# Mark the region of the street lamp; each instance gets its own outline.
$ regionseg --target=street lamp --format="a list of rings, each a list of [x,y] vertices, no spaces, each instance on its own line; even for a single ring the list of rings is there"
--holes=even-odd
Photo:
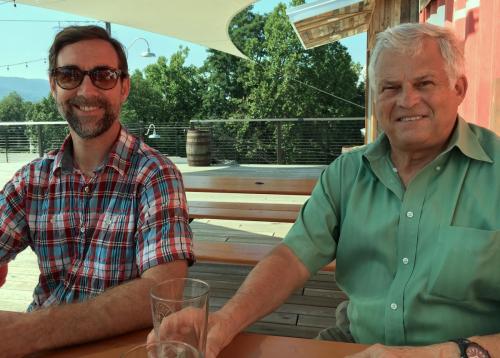
[[[127,48],[127,58],[128,56],[128,52],[131,47],[139,40],[142,40],[146,42],[147,47],[147,51],[142,52],[141,55],[143,57],[156,57],[155,53],[153,53],[150,51],[150,47],[148,42],[145,38],[139,37],[138,36]]]
[[[147,138],[154,139],[158,139],[162,137],[160,135],[156,133],[156,129],[154,124],[150,124],[145,135],[149,137]],[[152,128],[153,131],[150,135],[149,133]]]

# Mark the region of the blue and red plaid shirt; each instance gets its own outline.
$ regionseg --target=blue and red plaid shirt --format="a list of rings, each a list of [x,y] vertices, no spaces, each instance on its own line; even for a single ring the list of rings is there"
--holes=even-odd
[[[28,311],[56,304],[81,301],[97,295],[109,288],[140,276],[144,271],[157,265],[181,259],[193,262],[192,233],[189,227],[187,205],[180,173],[173,163],[122,128],[119,136],[105,163],[96,170],[93,178],[87,178],[73,166],[71,138],[67,138],[60,149],[30,163],[17,172],[0,193],[0,263],[8,262],[28,246],[37,254],[40,272],[39,281],[35,289]]]

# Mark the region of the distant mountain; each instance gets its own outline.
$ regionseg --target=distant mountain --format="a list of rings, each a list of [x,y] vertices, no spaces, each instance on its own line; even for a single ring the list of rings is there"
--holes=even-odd
[[[36,79],[29,79],[14,77],[0,77],[0,100],[9,94],[9,93],[14,91],[18,93],[23,99],[28,101],[37,102],[48,95],[50,91],[49,83],[48,80]]]

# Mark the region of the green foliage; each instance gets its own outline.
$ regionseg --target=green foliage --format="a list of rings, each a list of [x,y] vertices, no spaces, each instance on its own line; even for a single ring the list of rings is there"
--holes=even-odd
[[[364,116],[364,109],[336,98],[341,97],[360,105],[364,105],[364,86],[358,84],[362,66],[353,63],[347,49],[338,42],[307,51],[303,49],[288,20],[285,5],[279,4],[272,13],[265,17],[260,16],[253,18],[249,10],[235,17],[230,27],[230,33],[235,43],[251,60],[245,61],[226,54],[213,53],[207,58],[205,65],[210,85],[205,95],[203,113],[208,118],[311,118]],[[229,125],[216,127],[214,137],[231,135],[239,156],[249,161],[274,161],[277,136],[277,125],[273,123],[250,122],[236,129]],[[329,135],[340,125],[333,123],[329,124],[331,130],[325,130],[325,124],[319,126],[308,121],[307,124],[281,124],[281,141],[285,161],[299,161],[302,154],[298,152],[293,143],[315,138],[310,144],[311,151],[322,151],[332,158],[339,154],[332,151],[332,141],[337,139]],[[261,138],[273,138],[265,143]]]
[[[28,126],[26,129],[26,135],[28,136],[30,143],[39,145],[39,140],[41,140],[42,147],[44,152],[58,148],[62,143],[64,139],[69,133],[66,123],[59,114],[56,102],[50,94],[49,95],[33,105],[26,114],[26,120],[34,122],[60,121],[66,124],[58,125],[48,125]]]
[[[31,102],[24,102],[22,98],[17,92],[12,92],[0,101],[0,122],[21,122],[25,120],[25,116],[26,112],[29,108],[31,106]]]
[[[25,115],[32,105],[31,102],[25,102],[19,94],[15,92],[12,92],[1,100],[0,101],[0,122],[21,122],[25,121]],[[14,126],[10,126],[6,127],[0,126],[0,147],[4,150],[18,150],[22,145],[18,139],[23,136],[24,130],[22,127]]]

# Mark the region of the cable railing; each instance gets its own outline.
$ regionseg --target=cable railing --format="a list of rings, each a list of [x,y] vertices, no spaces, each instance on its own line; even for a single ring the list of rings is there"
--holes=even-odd
[[[288,119],[268,119],[192,120],[189,125],[182,124],[154,125],[156,136],[146,135],[149,124],[141,123],[127,124],[128,131],[141,138],[149,145],[167,156],[186,157],[186,139],[188,131],[193,128],[210,133],[211,163],[224,163],[233,162],[243,164],[328,164],[342,153],[343,148],[361,145],[365,142],[360,130],[364,127],[364,118],[292,118]],[[68,133],[66,122],[22,122],[10,123],[2,122],[0,126],[0,163],[4,162],[26,161],[41,156],[51,150],[59,148]]]

